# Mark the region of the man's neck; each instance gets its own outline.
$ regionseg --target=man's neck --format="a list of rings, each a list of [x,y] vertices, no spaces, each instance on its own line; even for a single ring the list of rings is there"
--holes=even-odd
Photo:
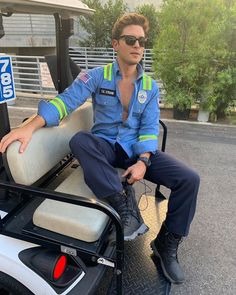
[[[123,62],[118,58],[117,59],[117,63],[118,61],[120,71],[123,79],[130,79],[135,80],[137,77],[137,66],[136,64],[132,65],[127,64]]]

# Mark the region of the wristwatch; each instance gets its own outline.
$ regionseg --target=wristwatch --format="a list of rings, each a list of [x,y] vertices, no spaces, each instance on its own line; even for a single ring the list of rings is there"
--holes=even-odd
[[[145,165],[146,167],[150,167],[151,163],[150,159],[147,157],[140,157],[136,160],[138,161],[142,161]]]

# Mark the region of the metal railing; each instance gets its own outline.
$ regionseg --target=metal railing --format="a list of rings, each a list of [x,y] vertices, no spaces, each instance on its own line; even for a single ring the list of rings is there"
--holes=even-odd
[[[44,56],[21,56],[17,55],[12,57],[13,69],[16,92],[26,92],[34,94],[40,94],[41,96],[50,95],[55,95],[56,93],[54,86],[47,83],[50,78],[43,70],[46,62]],[[75,63],[79,65],[82,70],[88,70],[98,66],[102,66],[107,64],[113,62],[116,56],[115,51],[111,48],[96,48],[94,49],[82,47],[71,47],[69,52],[72,59]],[[146,48],[142,62],[145,72],[152,74],[152,51],[147,49]]]
[[[43,80],[43,75],[40,64],[45,64],[45,58],[41,56],[12,56],[12,60],[15,88],[16,92],[23,92],[35,94],[41,94],[41,96],[48,95],[55,95],[56,91],[54,87],[44,87],[42,82]]]
[[[116,54],[113,48],[98,48],[76,47],[70,47],[69,53],[71,58],[82,68],[80,69],[86,69],[86,70],[99,66],[105,65],[114,61]],[[142,63],[144,70],[148,73],[152,72],[152,50],[150,49],[145,49],[143,58]]]

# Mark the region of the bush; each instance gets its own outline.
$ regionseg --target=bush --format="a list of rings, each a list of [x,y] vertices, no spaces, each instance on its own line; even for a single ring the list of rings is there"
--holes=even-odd
[[[202,108],[206,108],[219,117],[226,112],[227,109],[236,97],[235,91],[236,45],[236,5],[235,1],[214,0],[166,0],[159,15],[160,29],[160,33],[154,47],[154,69],[156,77],[161,78],[165,90],[167,94],[166,99],[168,103],[182,106],[180,108],[189,107],[190,103],[195,102],[200,103]]]

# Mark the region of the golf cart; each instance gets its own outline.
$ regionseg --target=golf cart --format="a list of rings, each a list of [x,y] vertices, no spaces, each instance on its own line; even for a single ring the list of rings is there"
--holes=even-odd
[[[125,284],[124,265],[125,256],[123,234],[120,218],[113,208],[97,199],[83,181],[83,171],[71,154],[68,143],[71,137],[80,130],[91,130],[93,115],[91,101],[86,103],[64,119],[58,127],[43,128],[35,132],[29,145],[23,154],[19,154],[19,142],[12,143],[4,154],[0,155],[0,294],[41,295],[62,294],[148,294],[154,294],[147,290],[146,286],[141,290],[139,277],[132,271]],[[91,14],[93,11],[81,2],[76,0],[60,1],[33,1],[1,0],[0,11],[3,16],[10,17],[12,13],[30,13],[53,14],[55,18],[57,43],[57,89],[60,94],[72,81],[72,77],[68,53],[68,39],[72,32],[72,15]],[[0,139],[10,131],[7,104],[4,100],[10,94],[9,87],[1,92],[0,117]],[[155,287],[149,286],[155,294],[168,294],[170,285],[159,272],[153,274],[156,276]],[[9,65],[7,57],[0,60],[0,69],[1,75],[6,73]],[[128,268],[135,262],[136,272],[141,273],[139,261],[128,261]],[[164,128],[162,150],[165,150],[166,132],[166,126],[160,122]],[[140,255],[146,245],[142,239],[138,246]],[[158,187],[156,191],[156,197],[163,198]],[[134,289],[134,281],[139,289],[139,293]],[[130,245],[135,248],[135,241]],[[150,262],[145,267],[151,267]],[[148,275],[142,279],[147,280]]]

